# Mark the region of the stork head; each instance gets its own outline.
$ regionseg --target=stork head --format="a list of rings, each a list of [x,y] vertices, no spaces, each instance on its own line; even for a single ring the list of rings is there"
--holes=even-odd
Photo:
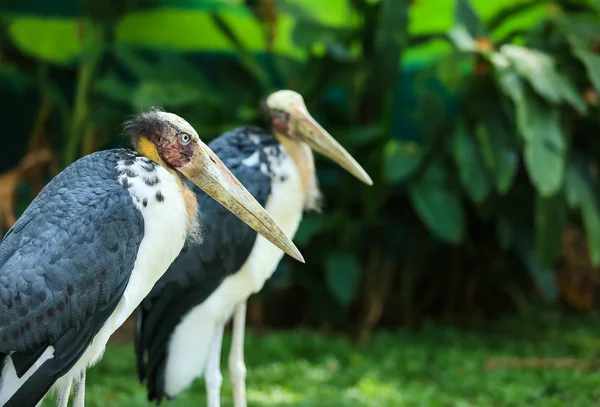
[[[305,262],[297,248],[268,213],[254,198],[207,145],[203,143],[194,128],[186,121],[177,115],[157,109],[152,109],[133,118],[125,124],[125,131],[130,137],[138,153],[150,158],[177,176],[183,176],[187,178],[261,235],[292,257],[299,261]]]
[[[366,184],[372,185],[372,180],[363,168],[356,161],[326,130],[315,121],[308,111],[302,97],[299,93],[289,90],[281,90],[271,94],[266,100],[265,105],[266,114],[274,131],[284,136],[304,142],[314,150],[324,155],[338,164],[347,171]]]

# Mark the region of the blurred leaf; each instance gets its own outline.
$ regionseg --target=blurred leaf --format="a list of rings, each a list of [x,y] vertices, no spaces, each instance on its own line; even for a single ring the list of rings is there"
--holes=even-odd
[[[429,164],[421,176],[410,184],[409,191],[412,204],[420,218],[435,235],[448,242],[455,244],[460,243],[464,237],[465,227],[465,216],[464,211],[458,190],[449,183],[445,169],[442,163],[436,161]]]
[[[184,82],[170,82],[166,83],[162,82],[145,81],[136,87],[131,97],[131,103],[137,110],[142,109],[146,109],[154,105],[163,106],[168,106],[171,108],[180,108],[185,105],[194,103],[201,99],[201,92],[197,89]]]
[[[0,65],[0,83],[1,85],[10,87],[12,92],[19,93],[25,91],[29,87],[33,85],[34,83],[33,79],[17,69],[9,65]]]
[[[575,54],[582,62],[586,67],[590,80],[596,89],[596,91],[600,92],[600,55],[595,54],[589,51],[581,49],[576,49],[574,52]]]
[[[525,251],[524,260],[539,290],[541,295],[545,300],[550,302],[555,301],[558,299],[559,292],[554,272],[551,269],[545,268],[540,264],[533,248]]]
[[[489,194],[491,186],[488,180],[483,162],[477,146],[476,140],[474,135],[470,133],[463,123],[459,123],[456,128],[452,136],[452,147],[453,155],[457,165],[461,182],[463,187],[471,198],[476,203],[481,203]]]
[[[384,172],[385,176],[390,182],[395,183],[402,181],[416,170],[420,163],[422,158],[422,151],[420,146],[416,142],[406,141],[390,140],[385,145],[383,158],[384,164]]]
[[[334,228],[340,222],[340,217],[338,212],[327,214],[319,214],[309,213],[304,216],[294,237],[294,243],[301,246],[306,245],[315,237]]]
[[[352,253],[346,252],[329,253],[325,261],[326,277],[326,281],[329,288],[338,302],[344,306],[348,306],[356,297],[358,293],[359,284],[361,276],[361,269],[357,259]]]
[[[475,40],[464,25],[457,25],[451,29],[448,33],[448,37],[458,50],[466,52],[473,52],[477,51],[477,44]]]
[[[538,51],[514,45],[506,44],[501,47],[500,51],[511,61],[517,72],[525,78],[539,94],[552,103],[557,103],[561,101],[561,92],[562,88],[561,79],[554,67],[554,60],[548,55]]]
[[[536,196],[535,209],[536,241],[536,252],[541,266],[547,268],[553,268],[560,253],[564,228],[567,221],[567,208],[564,196],[561,194],[556,194],[547,198]]]
[[[338,134],[343,135],[343,140],[351,146],[355,148],[379,141],[385,134],[380,124],[376,124],[374,125],[367,125],[348,127],[350,128],[336,129],[332,130],[332,134]]]
[[[576,109],[577,112],[583,115],[587,113],[587,106],[585,101],[582,97],[573,83],[570,78],[564,75],[559,75],[560,80],[557,84],[559,88],[559,91],[562,95],[563,99]]]
[[[119,79],[114,75],[107,75],[96,81],[95,86],[96,91],[105,96],[115,101],[131,104],[132,98],[133,87],[127,85]]]
[[[544,1],[536,0],[531,0],[527,1],[522,1],[516,2],[512,4],[507,4],[502,7],[499,11],[489,18],[487,20],[487,26],[491,32],[492,31],[504,24],[509,19],[540,5],[540,4],[545,2]]]
[[[524,155],[526,167],[533,183],[540,194],[544,197],[552,196],[561,187],[564,176],[566,154],[565,137],[559,121],[559,116],[557,110],[543,105],[533,98],[529,98],[525,106],[524,121],[519,124],[521,134],[525,141],[525,148]]]
[[[378,79],[379,83],[384,84],[383,90],[391,95],[398,76],[401,52],[407,40],[408,14],[408,4],[407,0],[381,0],[379,7],[377,26],[375,34],[374,43],[375,52],[377,61],[375,67],[377,71]]]
[[[437,77],[442,85],[446,87],[451,92],[458,92],[460,88],[465,86],[467,73],[468,75],[473,62],[471,57],[467,57],[463,54],[455,53],[450,53],[452,54],[440,58],[436,64],[435,70]]]
[[[324,25],[317,21],[298,21],[295,26],[292,32],[291,37],[294,43],[300,47],[310,48],[317,43],[334,44],[347,41],[349,39],[357,33],[355,29],[343,27],[333,27]]]
[[[463,25],[473,37],[488,37],[487,32],[481,19],[471,4],[470,0],[455,0],[455,5],[454,14],[455,20],[458,25]]]
[[[24,53],[44,61],[56,64],[69,64],[75,61],[82,51],[84,46],[81,37],[78,32],[81,28],[81,22],[75,19],[57,18],[20,17],[13,19],[10,23],[9,31],[13,44],[16,46]]]
[[[488,111],[476,128],[476,134],[480,144],[485,164],[488,169],[495,177],[495,181],[496,189],[500,195],[506,194],[510,189],[516,177],[519,161],[517,149],[512,140],[512,130],[502,118],[501,111]]]
[[[590,178],[585,172],[583,163],[575,161],[570,164],[567,170],[565,184],[565,189],[567,201],[571,208],[578,208],[581,210],[584,227],[588,241],[588,249],[590,254],[590,258],[594,266],[600,266],[600,210],[595,193],[595,189]]]
[[[256,81],[263,86],[263,91],[273,88],[272,87],[271,81],[258,62],[254,54],[250,52],[241,40],[232,29],[225,19],[217,12],[213,12],[211,15],[214,23],[229,40],[234,46],[237,55],[249,74],[251,74]]]

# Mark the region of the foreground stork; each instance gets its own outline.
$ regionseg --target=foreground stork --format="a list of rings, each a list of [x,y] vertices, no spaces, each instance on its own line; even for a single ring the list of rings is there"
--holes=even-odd
[[[234,312],[233,336],[229,359],[229,365],[236,407],[245,406],[245,367],[243,357],[244,329],[247,297],[260,290],[276,268],[282,256],[247,227],[206,198],[202,191],[195,189],[200,208],[208,218],[204,224],[208,233],[203,246],[187,246],[139,307],[135,335],[136,354],[140,379],[147,382],[148,398],[159,402],[165,397],[171,399],[204,373],[209,407],[218,407],[222,377],[219,366],[224,325]],[[309,114],[301,96],[293,91],[283,90],[270,95],[266,102],[266,113],[274,135],[255,127],[241,127],[216,139],[208,144],[243,184],[267,210],[289,236],[294,236],[304,209],[316,209],[320,197],[311,147],[336,162],[369,186],[373,182],[362,168]]]
[[[199,228],[196,198],[186,183],[187,178],[262,235],[302,262],[300,253],[269,215],[202,141],[188,123],[174,114],[153,110],[135,117],[125,127],[137,151],[114,149],[91,154],[73,163],[53,179],[39,194],[5,237],[0,247],[0,405],[15,407],[34,407],[54,385],[59,391],[57,406],[66,406],[73,380],[73,405],[84,406],[85,369],[100,359],[109,338],[133,311],[181,251],[187,238],[197,239]]]

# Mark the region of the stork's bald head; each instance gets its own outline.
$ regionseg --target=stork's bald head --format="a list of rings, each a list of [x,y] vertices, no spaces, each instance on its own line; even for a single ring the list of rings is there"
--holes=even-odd
[[[366,172],[342,146],[321,126],[315,121],[308,111],[301,95],[291,90],[280,90],[269,95],[264,106],[269,122],[275,132],[291,139],[304,142],[316,151],[331,159],[366,184],[372,185],[372,180]]]

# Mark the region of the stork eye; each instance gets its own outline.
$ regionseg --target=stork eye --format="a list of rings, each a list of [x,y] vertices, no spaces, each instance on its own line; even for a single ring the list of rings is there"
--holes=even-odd
[[[188,134],[184,133],[180,133],[179,135],[179,139],[182,144],[187,144],[190,142],[191,138]]]

